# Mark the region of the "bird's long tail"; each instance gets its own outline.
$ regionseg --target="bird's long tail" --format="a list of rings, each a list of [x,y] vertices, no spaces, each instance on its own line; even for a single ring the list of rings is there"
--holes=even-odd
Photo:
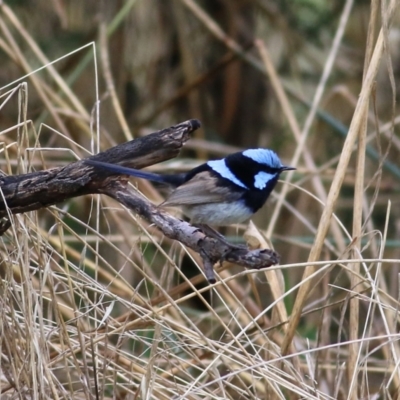
[[[89,160],[85,160],[85,163],[93,166],[105,169],[109,171],[117,174],[134,176],[134,177],[148,180],[156,182],[178,186],[184,182],[185,174],[168,174],[162,175],[131,168],[120,166],[122,165],[108,163],[99,161]]]

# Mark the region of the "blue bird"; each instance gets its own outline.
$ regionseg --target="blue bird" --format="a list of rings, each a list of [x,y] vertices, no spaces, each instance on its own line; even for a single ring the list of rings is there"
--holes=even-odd
[[[222,159],[209,161],[185,173],[173,174],[157,174],[125,167],[120,165],[85,159],[85,163],[118,174],[128,175],[173,186],[173,190],[167,199],[160,206],[180,206],[185,214],[189,217],[192,223],[202,226],[225,226],[246,221],[263,206],[276,184],[281,173],[295,168],[283,165],[275,152],[271,150],[260,148],[256,149],[250,149],[232,154]]]

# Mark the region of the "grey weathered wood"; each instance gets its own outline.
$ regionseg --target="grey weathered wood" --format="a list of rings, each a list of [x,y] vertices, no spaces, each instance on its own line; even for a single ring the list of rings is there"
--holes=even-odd
[[[9,211],[13,214],[35,210],[55,204],[77,196],[100,193],[103,186],[108,184],[108,177],[116,175],[94,168],[84,163],[84,159],[58,168],[13,176],[0,177],[0,188],[2,192],[0,199],[0,217],[7,215],[6,203]],[[190,137],[190,133],[199,128],[201,124],[196,120],[190,120],[180,124],[116,146],[89,158],[95,160],[113,163],[119,163],[136,168],[141,168],[151,165],[176,157],[184,144]]]
[[[107,195],[115,199],[122,204],[131,209],[155,226],[166,236],[172,239],[177,240],[189,247],[201,255],[204,265],[205,274],[210,283],[215,281],[213,266],[216,262],[226,260],[246,268],[258,269],[270,266],[279,263],[280,256],[274,251],[267,249],[256,250],[240,249],[234,246],[211,237],[206,236],[200,229],[184,221],[178,219],[162,209],[153,205],[137,194],[126,182],[120,181],[113,181],[102,188],[102,193]]]

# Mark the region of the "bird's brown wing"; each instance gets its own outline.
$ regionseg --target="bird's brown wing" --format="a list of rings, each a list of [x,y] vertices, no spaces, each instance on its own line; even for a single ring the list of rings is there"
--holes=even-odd
[[[223,202],[228,200],[233,201],[239,198],[242,193],[233,191],[229,188],[217,186],[217,178],[206,171],[195,175],[192,179],[176,188],[161,206],[178,206],[193,205]]]

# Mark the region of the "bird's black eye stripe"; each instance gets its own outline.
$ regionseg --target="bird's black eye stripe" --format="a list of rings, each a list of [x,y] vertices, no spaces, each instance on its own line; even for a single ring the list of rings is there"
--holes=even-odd
[[[254,180],[256,175],[260,172],[265,172],[272,175],[279,175],[280,169],[270,167],[264,164],[261,164],[248,157],[245,156],[240,153],[236,153],[226,157],[225,161],[227,166],[235,176],[249,188],[254,188]]]

